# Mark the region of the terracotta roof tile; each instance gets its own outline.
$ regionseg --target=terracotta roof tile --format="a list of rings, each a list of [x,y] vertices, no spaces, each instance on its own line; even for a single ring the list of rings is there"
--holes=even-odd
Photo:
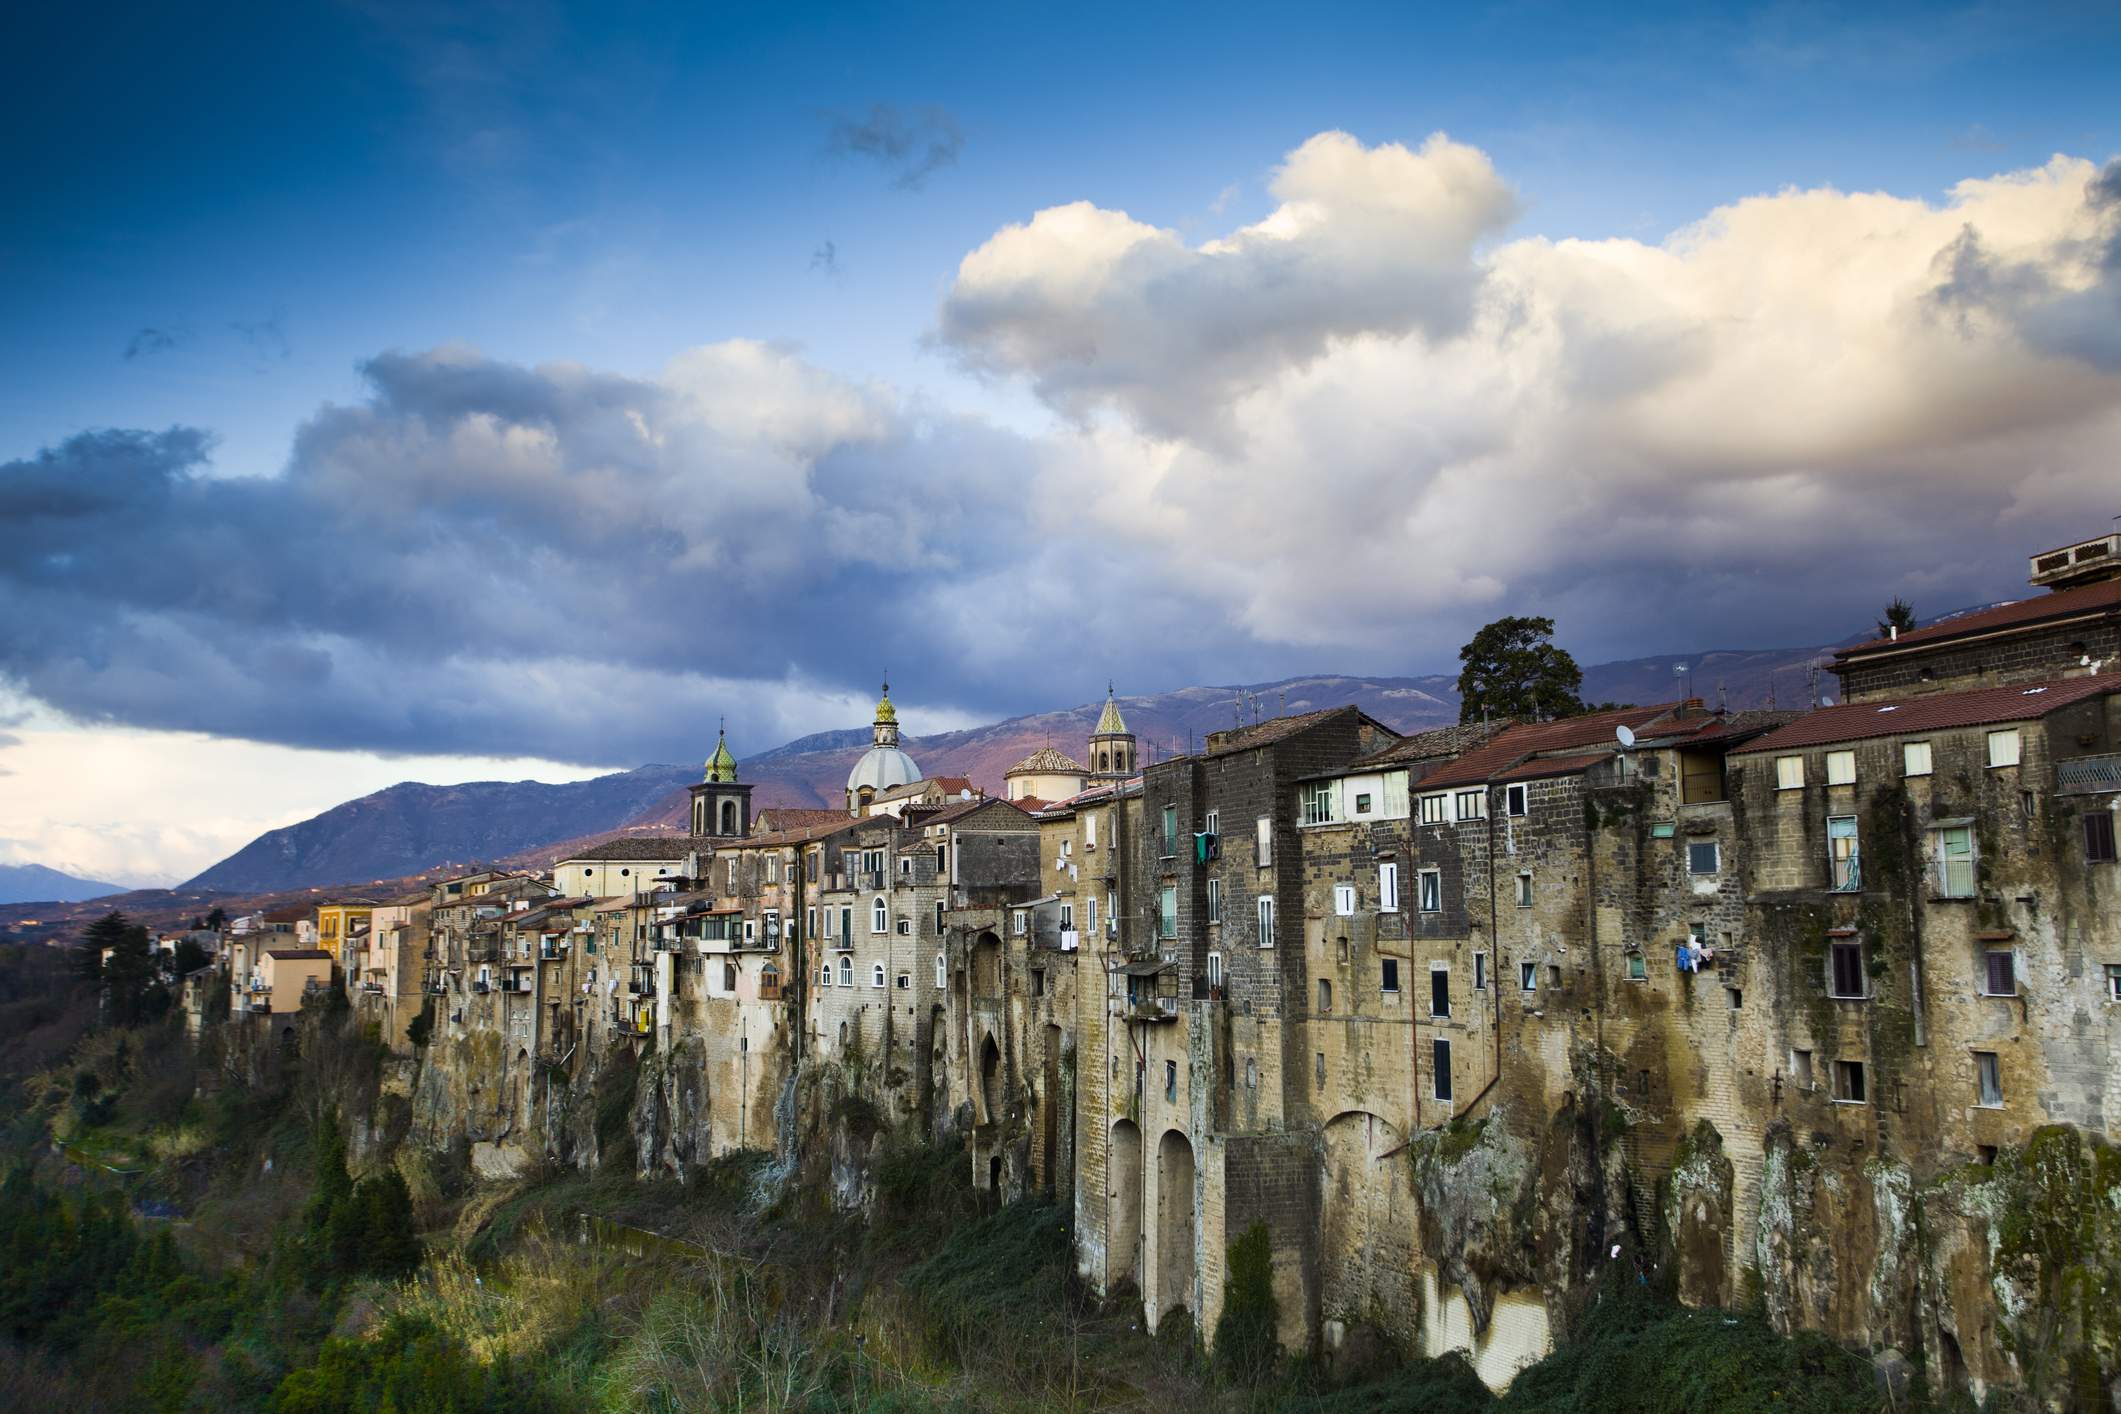
[[[1273,719],[1250,726],[1209,734],[1201,755],[1210,758],[1271,745],[1343,713],[1353,713],[1386,732],[1390,731],[1351,703]]]
[[[1734,755],[1781,751],[1841,742],[2034,719],[2086,698],[2121,690],[2121,677],[2083,677],[2040,684],[2025,684],[1909,698],[1893,703],[1867,702],[1822,708],[1743,746]]]
[[[1483,782],[1535,755],[1562,753],[1614,741],[1617,726],[1626,725],[1638,732],[1676,711],[1683,704],[1674,702],[1649,706],[1620,708],[1538,723],[1524,723],[1511,726],[1472,751],[1413,782],[1413,788],[1424,791]]]
[[[1994,631],[2029,626],[2048,620],[2084,614],[2121,613],[2121,578],[2041,595],[1954,618],[1901,634],[1895,639],[1877,639],[1840,650],[1835,655],[1838,661],[1849,662],[1914,645],[1926,645]]]

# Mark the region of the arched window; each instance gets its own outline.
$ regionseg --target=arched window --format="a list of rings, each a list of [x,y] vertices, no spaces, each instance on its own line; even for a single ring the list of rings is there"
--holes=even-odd
[[[881,962],[873,965],[872,976],[872,987],[880,989],[886,987],[886,968]]]
[[[828,987],[832,985],[832,967],[829,961],[821,965],[819,982],[821,986]]]
[[[737,835],[737,805],[735,801],[725,799],[721,806],[722,827],[720,832],[727,837]]]
[[[872,933],[881,934],[888,932],[888,912],[885,899],[880,896],[874,899],[872,905]]]
[[[853,978],[851,958],[842,957],[839,962],[839,984],[844,987],[853,987]]]
[[[947,969],[945,953],[939,952],[935,956],[934,964],[935,986],[938,991],[947,991]]]

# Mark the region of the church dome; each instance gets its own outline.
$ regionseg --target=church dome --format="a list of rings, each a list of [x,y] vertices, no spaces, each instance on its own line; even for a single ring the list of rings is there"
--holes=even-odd
[[[872,731],[873,745],[851,768],[846,787],[850,812],[857,811],[867,796],[898,786],[910,784],[922,779],[918,766],[899,746],[899,730],[895,707],[890,701],[886,682],[876,710]]]
[[[870,747],[856,763],[848,776],[847,788],[851,793],[865,787],[879,791],[921,780],[919,768],[909,755],[895,746],[879,746]]]

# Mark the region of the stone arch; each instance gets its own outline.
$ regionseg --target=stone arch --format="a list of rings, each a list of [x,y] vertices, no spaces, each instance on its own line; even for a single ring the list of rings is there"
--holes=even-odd
[[[1142,1136],[1137,1124],[1123,1117],[1113,1124],[1107,1162],[1109,1186],[1106,1243],[1106,1283],[1108,1292],[1123,1282],[1139,1283],[1142,1206]]]
[[[995,1123],[1000,1120],[1002,1108],[1002,1080],[1000,1051],[993,1035],[990,1031],[985,1036],[981,1045],[978,1074],[979,1092],[984,1113],[980,1118],[985,1123]]]
[[[738,808],[735,800],[725,800],[721,802],[721,827],[719,833],[725,836],[736,836],[738,832]]]
[[[1335,1116],[1321,1129],[1319,1307],[1323,1317],[1354,1323],[1381,1311],[1411,1311],[1419,1308],[1414,1286],[1415,1256],[1411,1246],[1416,1228],[1400,1129],[1375,1113],[1351,1109]]]
[[[1002,995],[1002,947],[999,938],[991,932],[982,932],[974,942],[970,982],[974,996],[997,998]]]
[[[1195,1165],[1192,1146],[1186,1135],[1175,1128],[1164,1132],[1158,1146],[1157,1165],[1156,1285],[1152,1325],[1165,1314],[1178,1308],[1194,1309],[1196,1216]]]

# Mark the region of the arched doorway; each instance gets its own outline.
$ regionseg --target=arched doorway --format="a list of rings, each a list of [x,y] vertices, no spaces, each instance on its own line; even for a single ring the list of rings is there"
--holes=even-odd
[[[998,1122],[1001,1116],[1002,1102],[1001,1057],[995,1040],[991,1032],[984,1037],[980,1054],[979,1077],[981,1102],[984,1113],[979,1117],[980,1122],[990,1124]]]
[[[1177,1129],[1166,1130],[1159,1143],[1157,1178],[1156,1288],[1154,1321],[1173,1309],[1194,1309],[1193,1291],[1195,1268],[1195,1208],[1194,1155],[1188,1138]]]
[[[1109,1190],[1106,1244],[1107,1292],[1121,1282],[1140,1282],[1138,1262],[1141,1238],[1142,1172],[1142,1137],[1139,1129],[1132,1121],[1122,1118],[1113,1124],[1107,1165]]]

